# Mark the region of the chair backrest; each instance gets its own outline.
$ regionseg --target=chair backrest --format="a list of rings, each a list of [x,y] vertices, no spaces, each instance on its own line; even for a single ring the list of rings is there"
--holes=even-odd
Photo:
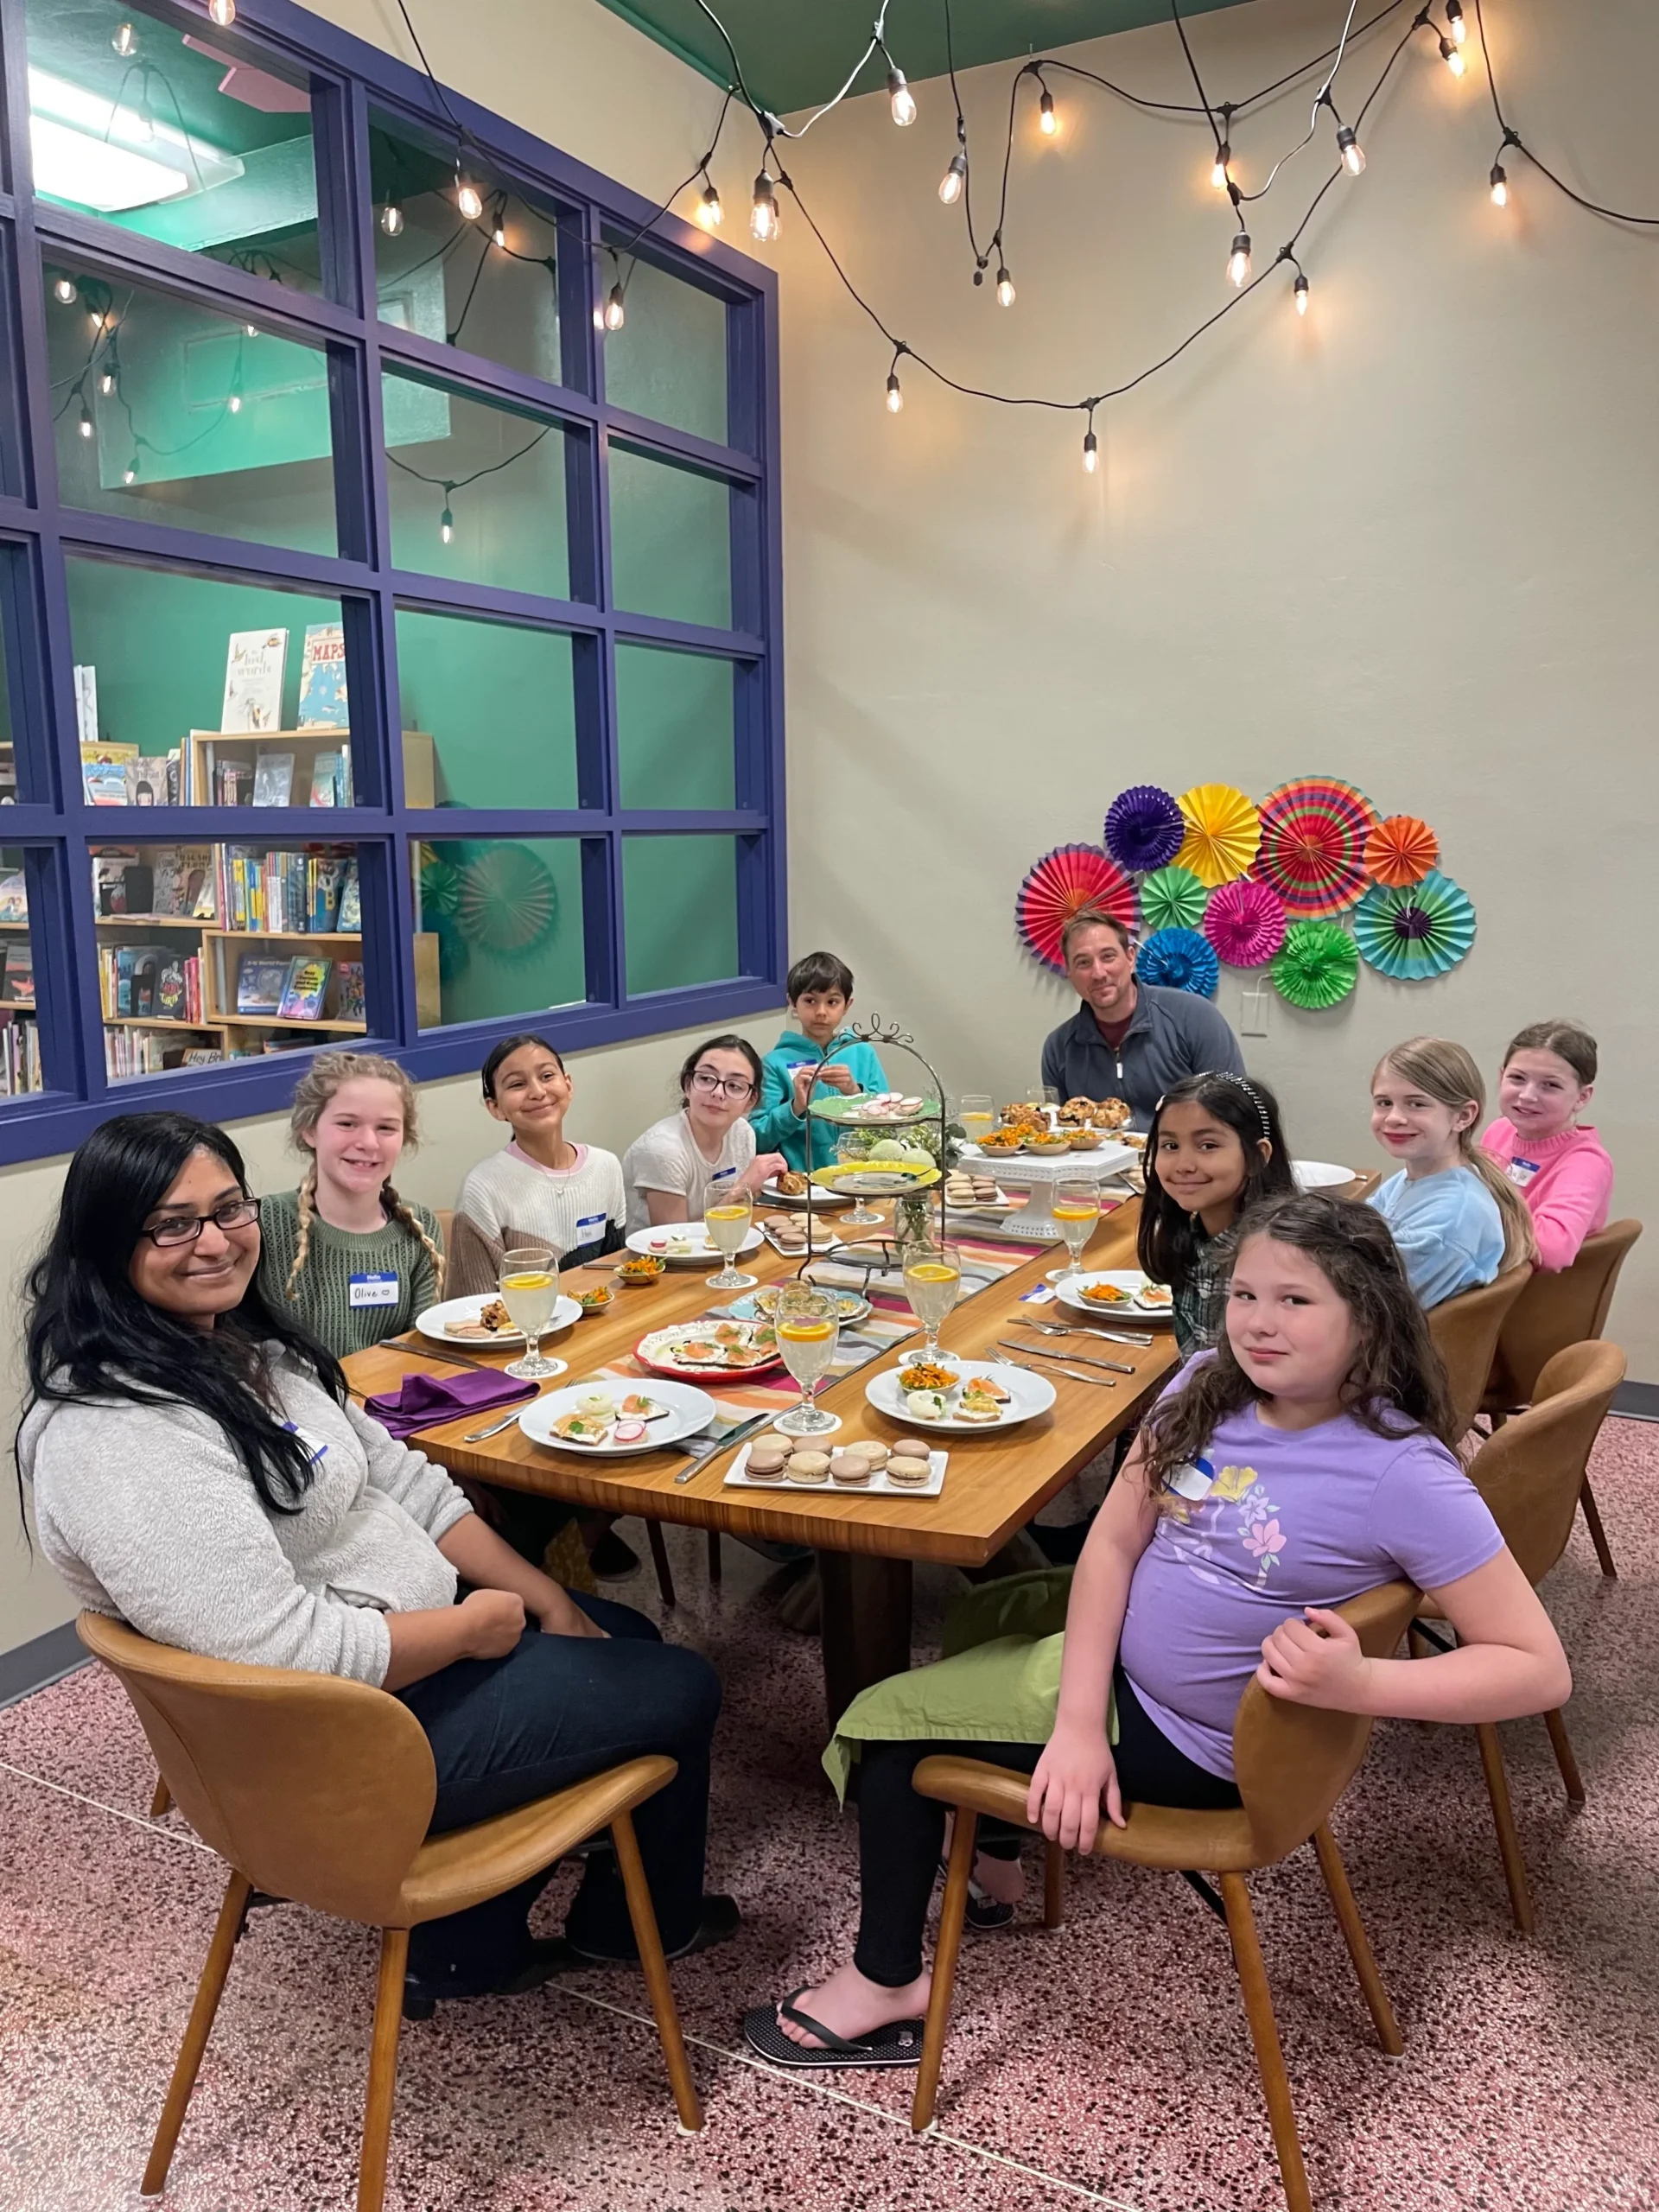
[[[1276,1698],[1252,1680],[1241,1700],[1233,1731],[1235,1776],[1261,1864],[1272,1864],[1301,1846],[1328,1815],[1363,1760],[1371,1726],[1370,1717],[1312,1707]],[[1421,1593],[1412,1585],[1397,1581],[1375,1589],[1335,1609],[1354,1629],[1367,1656],[1382,1658],[1393,1654],[1414,1615]]]
[[[452,1233],[454,1218],[454,1209],[435,1209],[440,1233],[440,1240],[447,1255]]]
[[[1571,1532],[1587,1458],[1625,1370],[1625,1357],[1618,1346],[1603,1342],[1586,1342],[1556,1352],[1537,1377],[1532,1405],[1503,1423],[1480,1447],[1468,1470],[1529,1580],[1537,1584],[1560,1558]]]
[[[104,1615],[83,1612],[76,1624],[82,1642],[123,1681],[177,1807],[202,1840],[264,1891],[371,1926],[396,1922],[400,1887],[429,1826],[436,1795],[435,1765],[424,1732],[409,1708],[381,1689],[335,1676],[226,1663],[157,1644]]]
[[[1620,1269],[1643,1226],[1637,1219],[1622,1219],[1586,1238],[1572,1266],[1557,1271],[1537,1270],[1503,1323],[1491,1387],[1507,1406],[1522,1406],[1533,1401],[1540,1372],[1558,1351],[1602,1337]]]
[[[1503,1324],[1531,1279],[1533,1270],[1524,1264],[1506,1270],[1491,1283],[1466,1291],[1430,1309],[1427,1316],[1430,1334],[1446,1367],[1459,1435],[1466,1433],[1481,1407]]]
[[[445,1239],[447,1262],[445,1280],[446,1296],[456,1297],[493,1293],[497,1289],[505,1253],[516,1247],[547,1244],[545,1237],[505,1226],[499,1238],[493,1237],[465,1213],[456,1212],[451,1217]]]

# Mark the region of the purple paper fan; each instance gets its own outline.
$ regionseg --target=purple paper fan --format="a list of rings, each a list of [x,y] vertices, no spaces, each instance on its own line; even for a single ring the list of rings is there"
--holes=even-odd
[[[1124,869],[1138,874],[1154,870],[1172,861],[1185,839],[1185,825],[1174,796],[1157,786],[1135,786],[1123,791],[1115,799],[1105,818],[1104,842],[1109,851]]]

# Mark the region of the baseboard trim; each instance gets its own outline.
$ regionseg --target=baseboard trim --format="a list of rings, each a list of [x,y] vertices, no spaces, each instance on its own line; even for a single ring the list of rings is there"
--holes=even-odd
[[[1620,1385],[1613,1399],[1611,1412],[1618,1416],[1659,1422],[1659,1383],[1627,1381]]]
[[[5,1707],[69,1675],[91,1660],[91,1655],[79,1639],[73,1621],[53,1629],[9,1652],[0,1654],[0,1708]]]

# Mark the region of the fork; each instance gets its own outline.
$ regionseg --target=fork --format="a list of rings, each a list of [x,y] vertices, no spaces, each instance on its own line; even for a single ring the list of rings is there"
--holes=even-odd
[[[1018,1325],[1037,1332],[1053,1337],[1084,1336],[1148,1350],[1154,1341],[1151,1338],[1088,1326],[1070,1326],[1021,1318]]]

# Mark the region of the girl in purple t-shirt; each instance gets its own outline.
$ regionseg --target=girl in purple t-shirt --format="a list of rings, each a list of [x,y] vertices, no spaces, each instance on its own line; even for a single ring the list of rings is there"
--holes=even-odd
[[[1221,1343],[1192,1360],[1152,1414],[1092,1526],[1071,1589],[1056,1722],[1047,1745],[865,1741],[861,1759],[861,1917],[855,1957],[818,1985],[749,2016],[745,2029],[774,2061],[808,2066],[917,2063],[929,1988],[920,1944],[943,1834],[944,1808],[910,1787],[915,1764],[932,1751],[952,1751],[1033,1772],[1027,1817],[1068,1849],[1091,1839],[1103,1815],[1121,1827],[1126,1801],[1199,1808],[1236,1805],[1230,1732],[1240,1699],[1253,1676],[1273,1696],[1333,1710],[1450,1721],[1486,1721],[1554,1709],[1570,1694],[1568,1666],[1553,1626],[1452,1449],[1455,1429],[1441,1368],[1386,1224],[1369,1207],[1312,1194],[1267,1200],[1242,1223]],[[1369,1659],[1333,1606],[1402,1576],[1430,1592],[1458,1634],[1459,1649],[1423,1661]],[[1108,1740],[1109,1700],[1116,1706],[1116,1741]]]

